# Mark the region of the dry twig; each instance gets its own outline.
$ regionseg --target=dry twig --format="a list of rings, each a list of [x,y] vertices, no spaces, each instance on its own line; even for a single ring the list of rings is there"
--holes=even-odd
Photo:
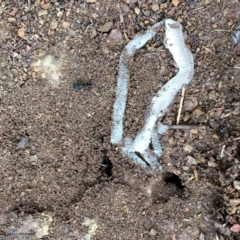
[[[185,88],[186,90],[185,84],[182,89],[182,93],[180,103],[178,114],[177,119],[177,125],[178,125],[180,120],[182,109],[183,102],[185,94]]]
[[[184,129],[182,130],[186,129],[186,130],[190,129],[194,129],[205,130],[206,126],[192,125],[170,125],[169,124],[168,129]]]

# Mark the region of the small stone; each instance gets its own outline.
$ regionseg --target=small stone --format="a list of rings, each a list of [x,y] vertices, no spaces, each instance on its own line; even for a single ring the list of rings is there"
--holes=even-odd
[[[108,48],[104,47],[102,50],[105,55],[109,54],[110,52]]]
[[[154,236],[153,237],[157,235],[157,231],[156,230],[152,228],[149,233],[150,236]]]
[[[193,111],[198,105],[198,101],[196,97],[192,97],[187,99],[184,101],[184,110],[187,111]]]
[[[177,20],[177,22],[182,23],[183,23],[183,19],[180,17],[178,17]]]
[[[51,3],[48,3],[41,5],[41,9],[42,8],[46,10],[50,8],[51,7]]]
[[[95,28],[92,28],[90,32],[90,36],[92,40],[97,34],[97,32]]]
[[[206,41],[210,41],[211,39],[211,37],[207,35],[204,35],[202,38],[202,40]]]
[[[193,151],[193,147],[191,145],[185,144],[183,148],[186,153],[191,153]]]
[[[148,17],[149,15],[150,17],[150,11],[149,10],[145,10],[144,12],[143,10],[144,15]]]
[[[138,16],[140,13],[140,9],[137,7],[136,8],[135,6],[134,11]]]
[[[217,134],[213,134],[212,137],[215,139],[219,140],[220,138]]]
[[[8,17],[8,22],[12,23],[15,22],[16,22],[16,18],[10,17],[9,19]]]
[[[170,137],[168,140],[169,144],[173,144],[174,140],[173,137]]]
[[[68,28],[67,31],[68,35],[72,37],[75,37],[76,36],[76,32],[70,28]]]
[[[50,24],[50,28],[52,29],[56,29],[58,25],[58,23],[56,19],[54,18],[53,18]]]
[[[62,27],[65,28],[69,28],[70,26],[70,22],[63,21],[62,23]]]
[[[185,171],[189,171],[191,169],[187,166],[182,166],[182,169]]]
[[[163,51],[160,51],[160,56],[163,58],[165,58],[167,55],[165,50],[161,50]]]
[[[235,189],[240,190],[240,181],[236,180],[233,182],[233,184]]]
[[[131,11],[130,10],[129,6],[125,4],[121,4],[121,8],[123,12],[127,13]]]
[[[38,160],[38,159],[37,155],[31,155],[30,157],[30,161],[35,162]]]
[[[193,115],[196,117],[198,117],[204,114],[205,114],[202,110],[197,108],[198,109],[196,109],[193,111]]]
[[[239,205],[240,203],[240,199],[230,199],[229,201],[230,205]]]
[[[100,16],[96,13],[92,13],[92,17],[95,19],[96,19]]]
[[[106,33],[104,32],[106,32],[110,31],[111,27],[112,29],[113,23],[112,21],[109,21],[107,22],[103,25],[99,27],[98,31]]]
[[[121,31],[117,29],[112,29],[114,30],[111,30],[109,37],[115,40],[122,40],[123,38]]]
[[[187,163],[190,165],[196,165],[197,164],[196,159],[191,156],[187,156]]]
[[[47,14],[49,12],[46,10],[39,10],[38,15],[39,17]]]
[[[86,0],[87,3],[95,3],[97,1],[95,0]]]
[[[191,129],[191,133],[194,134],[198,134],[198,129]]]
[[[180,137],[179,140],[180,143],[184,143],[185,141],[186,140],[182,137]]]
[[[19,142],[17,146],[19,149],[24,149],[28,143],[28,138],[26,137],[22,137]]]
[[[129,4],[135,3],[139,0],[125,0],[126,3]]]
[[[62,11],[58,11],[60,12],[57,12],[57,17],[61,18],[63,16],[63,12]]]
[[[199,140],[203,140],[204,138],[204,136],[200,134],[198,138]]]
[[[11,221],[13,221],[17,219],[18,219],[18,215],[13,212],[10,212],[9,215]]]
[[[29,18],[25,15],[24,15],[20,18],[24,21],[27,21],[28,19]]]
[[[208,161],[208,166],[211,167],[217,167],[219,165],[217,163],[212,161]]]
[[[25,37],[25,28],[23,27],[19,29],[18,32],[18,36],[24,39]]]
[[[215,30],[218,26],[217,24],[213,24],[212,26]]]
[[[191,117],[191,116],[187,111],[184,115],[183,120],[185,122],[187,122]]]
[[[159,4],[155,3],[157,4],[153,4],[151,7],[152,10],[154,11],[158,11],[159,9]]]
[[[167,3],[162,3],[164,4],[160,4],[160,8],[161,10],[164,9],[168,7]]]

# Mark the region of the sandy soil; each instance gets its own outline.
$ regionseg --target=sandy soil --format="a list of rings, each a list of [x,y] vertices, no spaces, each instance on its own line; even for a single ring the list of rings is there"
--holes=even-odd
[[[234,44],[232,37],[240,22],[240,3],[232,0],[167,1],[161,0],[113,0],[25,1],[7,0],[1,1],[0,10],[0,122],[0,159],[1,163],[0,208],[0,239],[91,239],[136,239],[187,240],[240,239],[240,134],[240,117],[239,44]],[[121,154],[120,147],[111,145],[110,140],[112,107],[114,102],[119,58],[123,48],[133,37],[164,18],[172,18],[182,23],[187,44],[195,58],[195,72],[193,80],[186,90],[180,123],[185,129],[170,130],[160,137],[164,154],[159,160],[164,172],[153,175],[148,168],[143,169]],[[163,32],[161,32],[138,51],[129,64],[131,75],[124,130],[127,135],[134,137],[143,125],[145,114],[153,95],[178,71],[171,56],[163,45]],[[175,126],[181,96],[180,92],[162,121],[167,124]]]

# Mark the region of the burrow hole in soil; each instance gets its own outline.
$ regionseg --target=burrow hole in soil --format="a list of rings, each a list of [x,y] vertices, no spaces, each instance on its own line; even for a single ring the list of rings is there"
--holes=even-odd
[[[183,190],[184,188],[184,187],[180,178],[175,174],[171,172],[166,172],[164,176],[164,180],[167,184],[170,183],[175,184],[179,189]]]

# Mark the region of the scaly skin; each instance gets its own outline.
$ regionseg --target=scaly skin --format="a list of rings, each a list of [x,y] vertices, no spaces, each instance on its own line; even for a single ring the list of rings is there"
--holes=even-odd
[[[179,69],[178,73],[172,79],[168,81],[152,100],[148,117],[146,118],[144,127],[137,135],[133,142],[129,138],[123,149],[124,154],[131,158],[138,164],[144,163],[138,156],[136,152],[141,154],[146,162],[147,162],[155,169],[160,167],[156,159],[161,156],[162,152],[160,143],[157,137],[156,124],[158,119],[163,117],[169,107],[172,103],[176,95],[183,85],[189,84],[193,76],[194,64],[193,55],[187,47],[185,43],[181,24],[171,19],[166,19],[165,24],[166,30],[164,43],[171,53]],[[141,35],[141,44],[139,44],[138,36],[130,42],[125,48],[127,49],[127,46],[131,46],[130,50],[131,54],[128,57],[132,56],[137,49],[141,47],[143,42],[150,39],[154,32],[151,32],[151,34]],[[151,151],[149,146],[151,141],[154,149]],[[154,30],[154,26],[150,29],[150,30]],[[115,103],[115,108],[117,107]]]

